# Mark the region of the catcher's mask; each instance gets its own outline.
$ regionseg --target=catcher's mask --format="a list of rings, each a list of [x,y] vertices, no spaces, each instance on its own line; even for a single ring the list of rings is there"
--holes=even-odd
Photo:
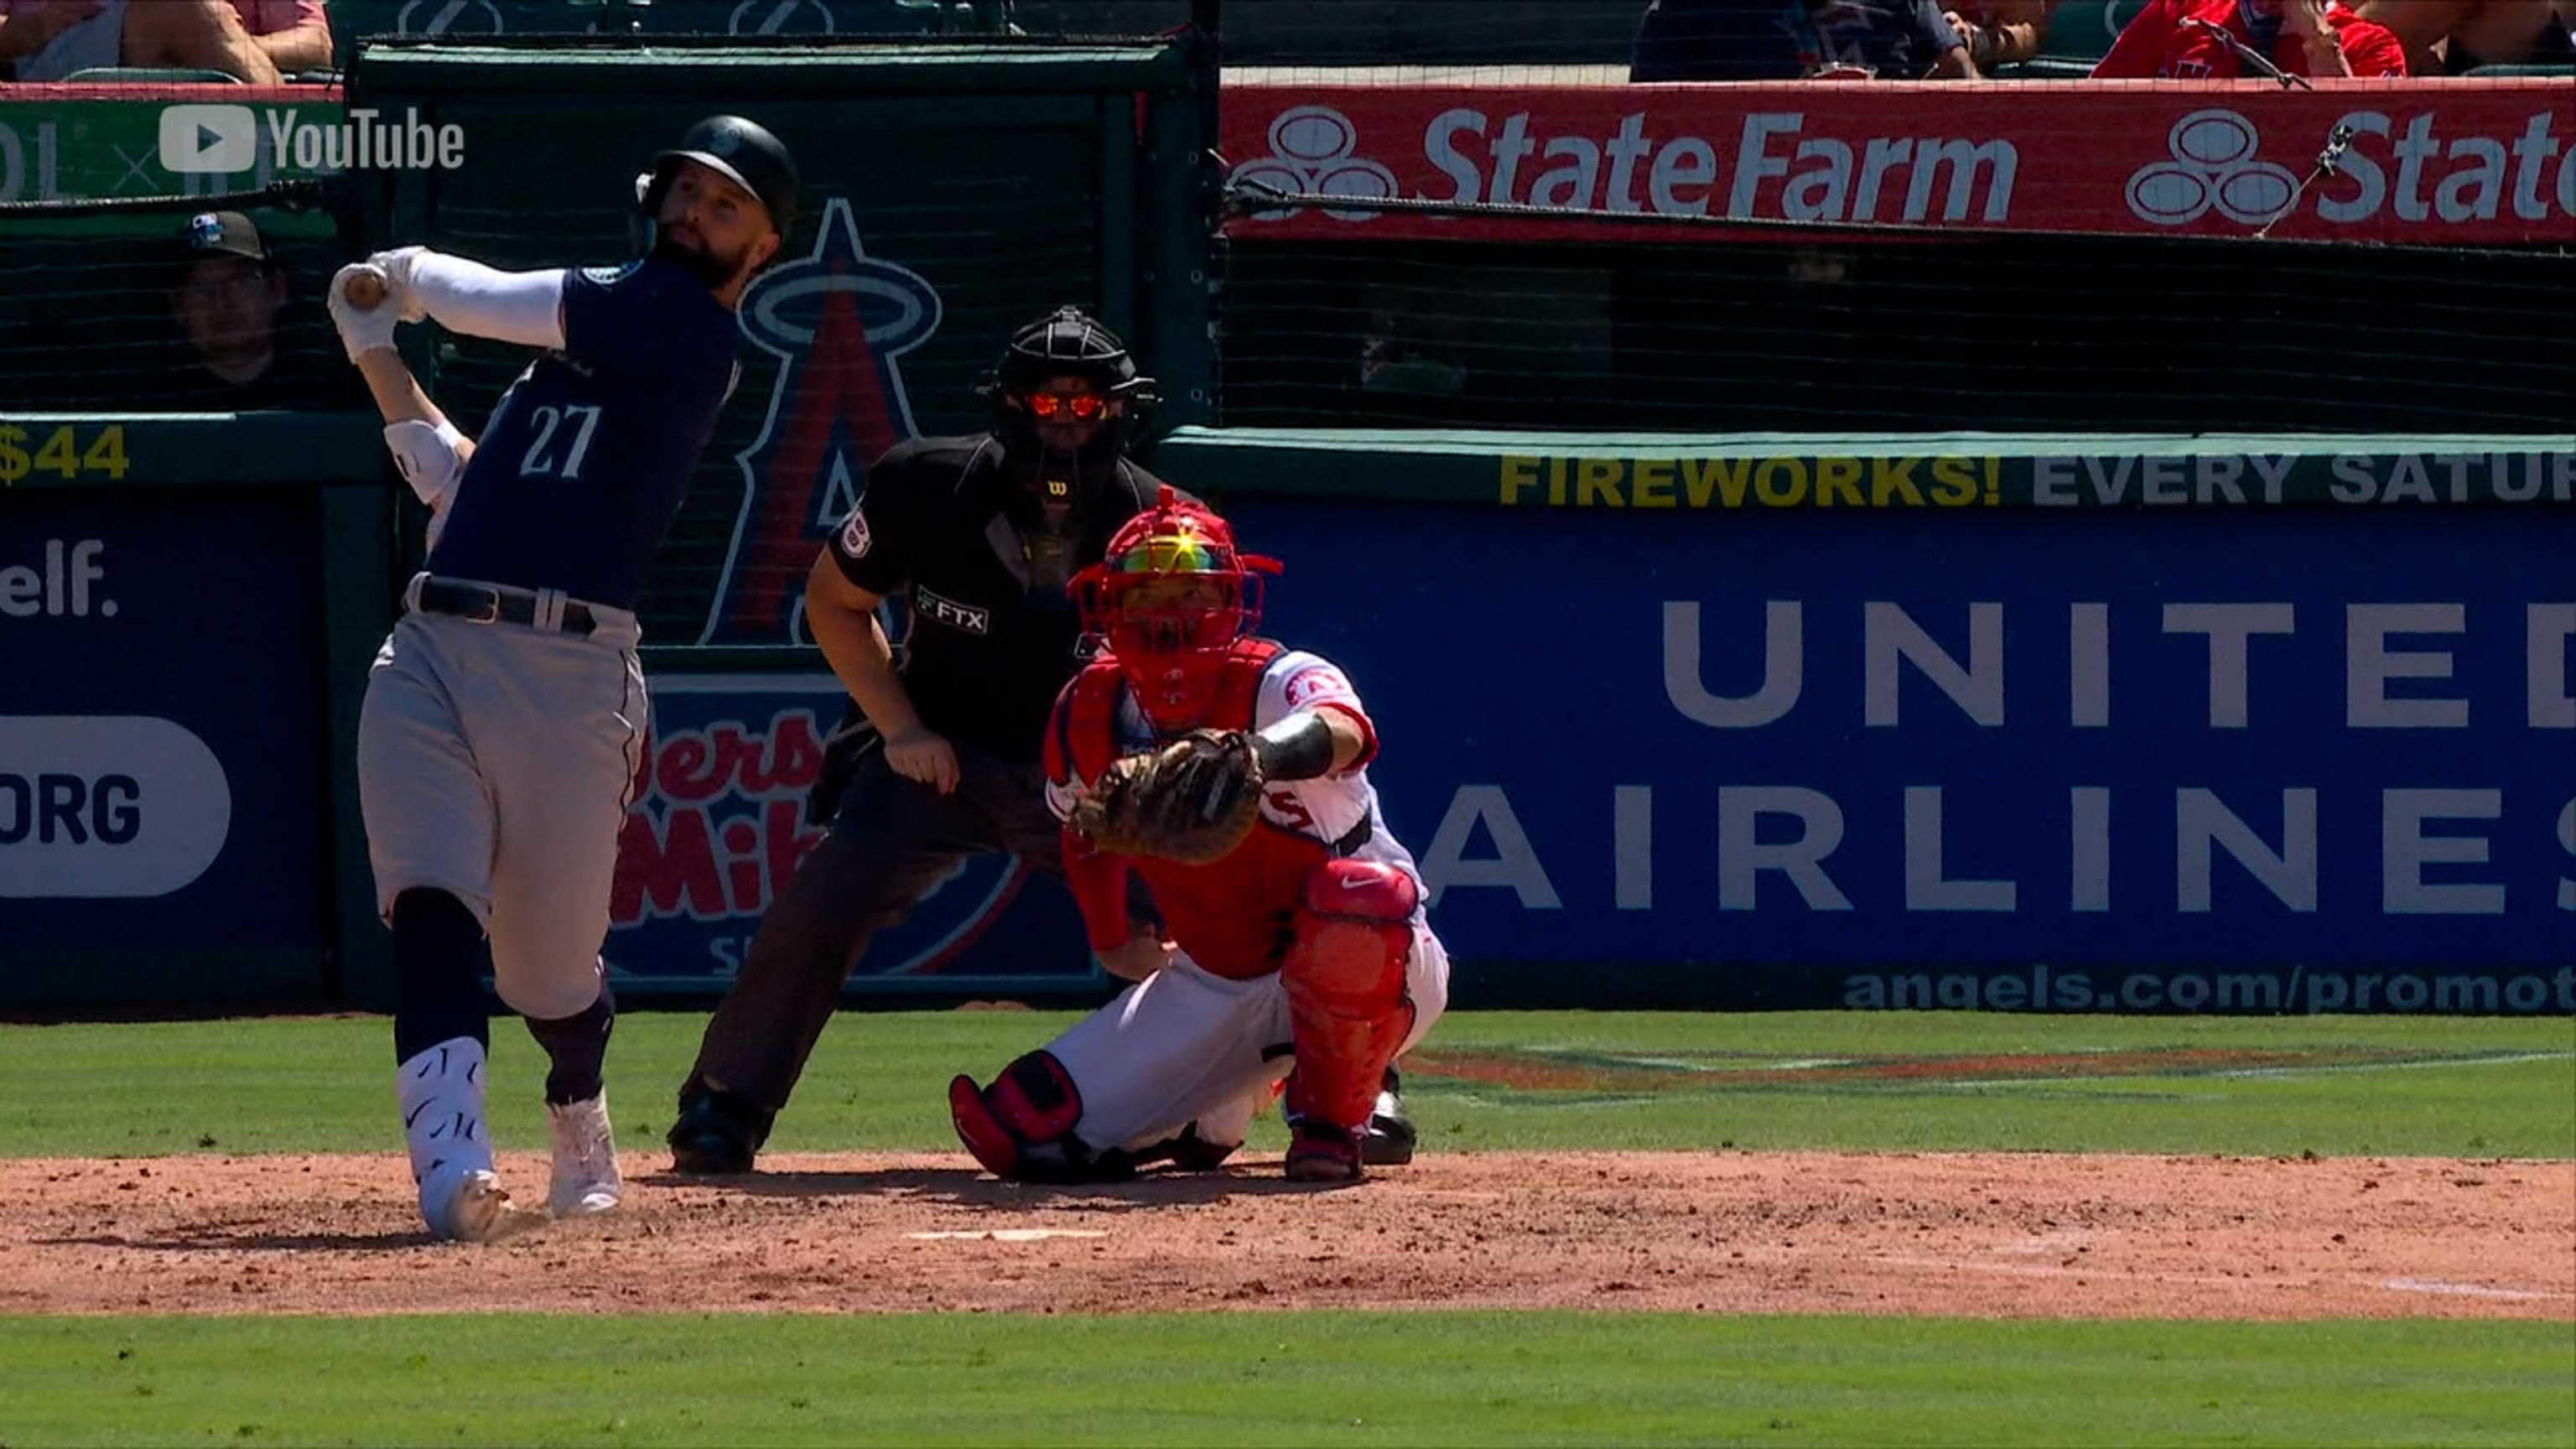
[[[1238,552],[1228,524],[1204,506],[1182,500],[1166,485],[1153,509],[1135,516],[1112,537],[1102,561],[1076,574],[1069,586],[1087,632],[1105,638],[1146,718],[1160,730],[1182,730],[1197,724],[1210,704],[1231,646],[1256,626],[1261,613],[1263,576],[1281,573],[1277,560]]]

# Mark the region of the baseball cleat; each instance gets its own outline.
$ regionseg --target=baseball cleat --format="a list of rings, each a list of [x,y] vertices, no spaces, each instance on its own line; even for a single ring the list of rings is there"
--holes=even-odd
[[[1361,1137],[1361,1159],[1368,1166],[1391,1166],[1409,1164],[1415,1153],[1419,1134],[1402,1101],[1400,1078],[1396,1069],[1390,1066],[1385,1073],[1382,1087]]]
[[[622,1185],[603,1089],[596,1097],[568,1104],[547,1104],[553,1164],[548,1203],[550,1213],[558,1219],[596,1215],[617,1209],[622,1197]]]
[[[732,1175],[752,1172],[756,1151],[768,1135],[770,1115],[731,1093],[695,1086],[684,1093],[677,1118],[665,1138],[672,1150],[674,1172],[690,1175]]]
[[[1284,1164],[1287,1178],[1293,1181],[1328,1183],[1358,1182],[1365,1176],[1358,1135],[1313,1123],[1296,1122]]]
[[[494,1243],[545,1224],[546,1216],[516,1203],[491,1170],[473,1170],[462,1175],[433,1213],[424,1213],[432,1233],[454,1241],[482,1244]]]

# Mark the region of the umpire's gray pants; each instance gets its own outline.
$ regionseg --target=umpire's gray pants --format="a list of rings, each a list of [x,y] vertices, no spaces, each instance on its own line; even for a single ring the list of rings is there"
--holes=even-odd
[[[951,741],[960,766],[958,787],[948,796],[894,773],[878,744],[858,762],[832,825],[765,913],[736,980],[706,1029],[690,1082],[728,1091],[773,1111],[785,1106],[850,973],[876,932],[904,919],[934,884],[972,853],[1010,852],[1042,874],[1062,879],[1061,830],[1045,803],[1043,768]]]

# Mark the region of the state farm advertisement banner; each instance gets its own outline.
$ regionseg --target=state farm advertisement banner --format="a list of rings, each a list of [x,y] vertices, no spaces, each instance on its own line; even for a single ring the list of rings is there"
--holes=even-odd
[[[2300,92],[2247,83],[2124,85],[2037,82],[1980,87],[1895,83],[1520,88],[1244,85],[1226,91],[1223,130],[1236,186],[1335,197],[1491,204],[1626,214],[1616,224],[1572,218],[1363,211],[1324,204],[1236,218],[1228,234],[1247,239],[1742,240],[1777,234],[1765,227],[1658,227],[1637,217],[1664,216],[1874,226],[2244,235],[2269,225],[2275,238],[2403,243],[2576,243],[2576,88],[2556,79],[2436,83],[2342,82]]]

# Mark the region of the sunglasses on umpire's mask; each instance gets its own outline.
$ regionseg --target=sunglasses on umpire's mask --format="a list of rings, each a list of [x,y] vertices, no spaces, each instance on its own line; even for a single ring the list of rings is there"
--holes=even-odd
[[[1035,419],[1044,422],[1097,422],[1105,415],[1108,400],[1096,393],[1063,394],[1036,392],[1021,399],[1022,404]]]

